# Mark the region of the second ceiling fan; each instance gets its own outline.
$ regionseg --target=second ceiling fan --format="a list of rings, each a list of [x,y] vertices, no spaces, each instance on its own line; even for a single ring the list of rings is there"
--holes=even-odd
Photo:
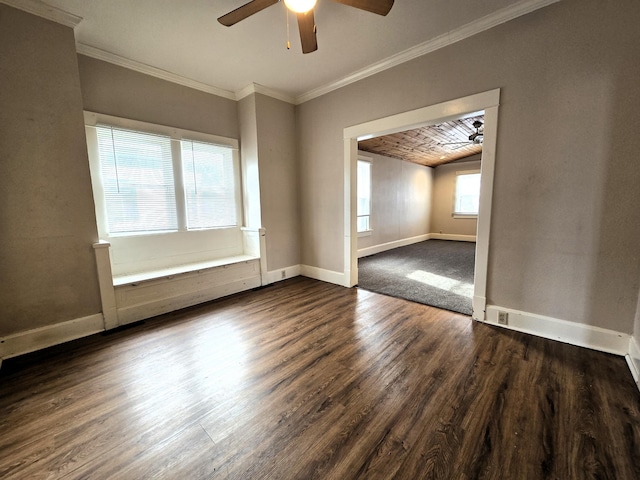
[[[317,50],[316,28],[313,11],[318,0],[283,0],[288,9],[295,13],[297,17],[303,53],[310,53]],[[222,25],[231,26],[246,18],[267,8],[279,2],[281,0],[253,0],[218,18],[218,20]],[[387,15],[394,3],[394,0],[333,0],[333,1],[383,16]]]

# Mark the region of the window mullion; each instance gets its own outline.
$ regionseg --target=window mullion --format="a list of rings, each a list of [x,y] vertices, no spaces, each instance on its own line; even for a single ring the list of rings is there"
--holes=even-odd
[[[187,231],[187,226],[186,205],[181,152],[181,141],[172,138],[171,143],[171,148],[175,191],[176,211],[179,231]]]

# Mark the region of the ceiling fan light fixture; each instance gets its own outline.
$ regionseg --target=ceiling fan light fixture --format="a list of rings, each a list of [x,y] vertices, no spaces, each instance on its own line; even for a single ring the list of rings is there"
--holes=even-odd
[[[314,8],[318,0],[284,0],[286,7],[290,10],[296,13],[306,13]]]

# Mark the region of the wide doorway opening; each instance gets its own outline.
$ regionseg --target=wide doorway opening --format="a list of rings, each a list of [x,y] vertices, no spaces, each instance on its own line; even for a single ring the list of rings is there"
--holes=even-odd
[[[471,316],[474,278],[475,253],[481,172],[482,147],[484,132],[484,112],[414,129],[358,141],[357,193],[358,281],[359,288],[432,306]]]
[[[345,149],[345,234],[344,251],[345,265],[344,284],[349,287],[358,284],[358,206],[357,189],[358,157],[358,143],[400,132],[462,119],[467,119],[483,115],[480,190],[474,253],[474,270],[472,286],[466,281],[457,281],[458,286],[451,286],[452,281],[439,278],[438,273],[428,272],[419,268],[404,275],[413,275],[412,281],[426,285],[440,282],[440,288],[448,284],[448,288],[472,290],[472,317],[478,320],[485,320],[487,266],[488,262],[490,222],[499,98],[499,89],[486,92],[399,114],[344,129]],[[432,239],[430,234],[425,240]],[[434,235],[439,232],[428,232]],[[436,235],[433,239],[439,240]]]

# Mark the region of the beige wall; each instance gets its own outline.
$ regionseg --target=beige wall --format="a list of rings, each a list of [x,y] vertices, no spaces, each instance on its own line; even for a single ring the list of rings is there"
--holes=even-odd
[[[83,104],[84,110],[136,120],[216,135],[234,138],[239,138],[237,102],[176,84],[82,55],[78,55]]]
[[[480,170],[480,155],[475,155],[454,163],[439,166],[434,169],[434,183],[432,201],[431,228],[431,233],[451,234],[460,235],[468,235],[475,236],[477,229],[477,218],[454,218],[452,217],[456,180],[456,172],[468,170]]]
[[[638,303],[637,305],[635,317],[634,327],[633,334],[633,338],[638,346],[640,346],[640,291],[639,293]]]
[[[358,152],[362,155],[372,160],[372,194],[371,219],[372,235],[358,238],[358,245],[359,249],[422,235],[429,233],[429,221],[431,209],[431,201],[433,172],[431,168],[367,152]]]
[[[637,134],[637,107],[640,103],[640,14],[635,1],[566,0],[303,104],[296,109],[299,171],[285,176],[284,185],[294,185],[299,174],[298,193],[265,187],[263,212],[280,238],[293,234],[300,222],[301,263],[339,272],[343,271],[343,156],[343,128],[352,125],[498,87],[502,90],[498,136],[488,280],[488,301],[492,304],[631,333],[636,316],[640,283],[640,224],[636,210],[640,200],[640,138]],[[241,135],[236,102],[156,79],[87,57],[76,56],[72,30],[0,4],[0,221],[1,336],[100,312],[100,306],[92,246],[97,237],[82,118],[82,109],[236,138]],[[297,162],[290,155],[290,135],[278,134],[271,118],[291,126],[291,107],[258,96],[254,99],[257,125],[266,133],[255,141],[268,152],[266,163],[282,173]],[[274,252],[274,270],[296,259],[296,239],[282,252]],[[298,220],[289,202],[298,195],[300,210]],[[283,151],[276,151],[271,135],[284,142]],[[286,203],[282,218],[275,210]]]
[[[302,104],[298,108],[301,164],[302,264],[343,272],[343,156],[343,128],[483,91],[501,88],[488,273],[487,299],[490,304],[631,333],[636,308],[640,275],[640,225],[636,208],[640,203],[640,161],[640,137],[637,133],[637,107],[640,103],[640,12],[635,1],[564,0],[475,36]]]
[[[640,291],[635,315],[635,320],[634,324],[632,337],[629,343],[629,357],[633,366],[632,371],[634,367],[636,372],[640,374]],[[640,389],[640,378],[636,378],[636,383]]]
[[[257,129],[258,157],[260,184],[260,199],[262,215],[262,225],[266,230],[267,270],[272,271],[300,264],[300,252],[299,191],[299,177],[295,138],[296,132],[295,107],[288,103],[260,94],[255,94]]]
[[[0,226],[0,306],[0,336],[99,313],[101,309],[92,243],[97,240],[97,235],[83,123],[82,106],[74,37],[72,29],[0,4]]]
[[[80,55],[79,62],[84,106],[86,110],[138,120],[240,139],[243,170],[245,221],[251,227],[264,226],[267,230],[267,269],[274,270],[299,264],[298,169],[295,152],[295,106],[260,94],[253,94],[237,102],[178,85],[101,61]]]
[[[239,101],[237,106],[238,112],[240,131],[240,149],[242,169],[243,200],[244,218],[245,226],[256,229],[262,226],[260,199],[260,184],[258,160],[258,138],[256,108],[256,95],[249,95]]]

